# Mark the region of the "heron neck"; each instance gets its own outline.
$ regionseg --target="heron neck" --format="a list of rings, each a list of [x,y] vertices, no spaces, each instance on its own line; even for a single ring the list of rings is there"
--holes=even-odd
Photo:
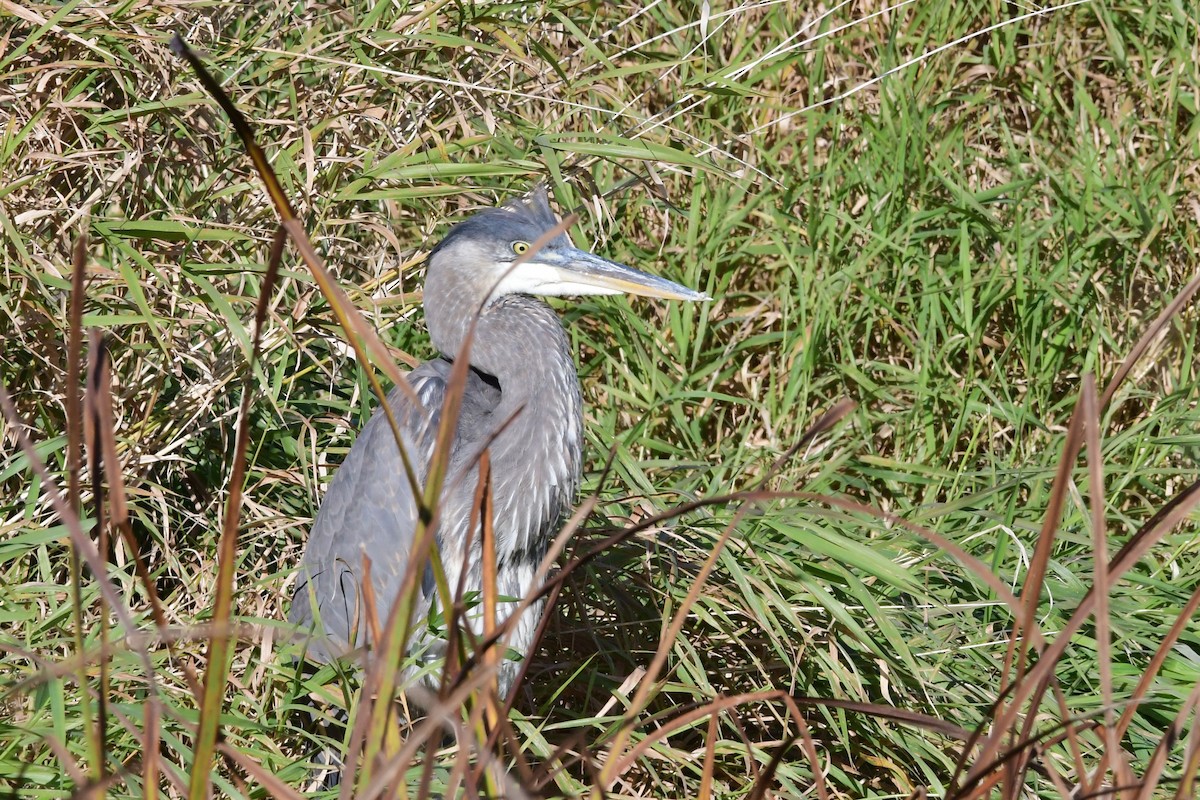
[[[500,429],[491,445],[493,462],[507,451],[523,453],[519,461],[533,464],[538,457],[560,460],[565,448],[573,451],[568,462],[555,465],[569,471],[576,482],[580,468],[583,434],[582,398],[568,339],[556,313],[546,303],[525,295],[506,295],[491,302],[479,316],[469,353],[470,365],[496,379],[500,387],[500,403],[492,415]],[[479,302],[472,297],[443,292],[437,295],[437,307],[431,307],[430,287],[426,286],[426,318],[434,346],[452,359],[459,354],[471,319]]]
[[[498,530],[498,535],[529,538],[507,543],[501,551],[513,557],[531,557],[537,562],[547,543],[543,532],[555,525],[573,501],[580,480],[583,441],[581,393],[568,339],[556,313],[547,304],[528,296],[513,295],[497,299],[480,315],[469,356],[473,367],[495,378],[501,390],[501,401],[492,412],[490,430],[475,432],[489,440],[476,442],[490,451],[496,497],[519,498],[520,510],[528,523]]]
[[[524,295],[508,295],[495,299],[480,313],[469,351],[469,361],[474,368],[495,378],[500,383],[506,404],[521,396],[526,402],[536,402],[545,389],[556,390],[554,383],[564,380],[577,389],[577,379],[568,340],[556,313],[543,301]],[[434,346],[446,357],[453,360],[460,354],[470,326],[480,302],[468,293],[439,292],[435,304],[430,290],[435,288],[426,284],[426,320]]]
[[[573,394],[578,394],[578,381],[567,336],[556,313],[542,301],[522,295],[511,295],[495,300],[480,316],[470,354],[470,361],[474,367],[496,378],[500,385],[503,397],[502,404],[513,410],[522,406],[539,410],[544,403],[554,402],[557,394],[564,391]]]

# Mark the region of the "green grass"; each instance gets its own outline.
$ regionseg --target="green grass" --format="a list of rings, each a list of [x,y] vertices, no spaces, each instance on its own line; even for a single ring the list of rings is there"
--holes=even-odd
[[[421,360],[432,355],[421,320],[419,258],[457,218],[546,179],[563,211],[582,205],[575,242],[710,293],[703,306],[608,298],[557,302],[579,355],[589,443],[585,487],[600,503],[568,552],[579,555],[616,528],[684,503],[757,487],[858,500],[961,545],[1019,593],[1025,584],[1085,374],[1107,383],[1148,324],[1197,272],[1200,217],[1200,19],[1187,3],[1085,3],[976,36],[872,83],[915,57],[1027,10],[995,1],[842,7],[826,18],[790,2],[752,8],[667,1],[636,8],[552,0],[541,4],[373,4],[252,11],[224,5],[29,5],[0,11],[0,253],[0,379],[61,486],[66,465],[65,369],[72,240],[85,233],[91,243],[83,322],[110,335],[116,437],[134,532],[178,641],[170,649],[151,635],[148,671],[135,643],[100,629],[94,576],[82,580],[87,688],[77,685],[66,530],[6,421],[0,435],[0,792],[31,798],[68,796],[96,773],[87,735],[102,691],[108,700],[107,770],[128,769],[106,791],[117,798],[186,794],[199,706],[185,674],[202,673],[217,585],[217,545],[231,473],[243,382],[253,391],[233,607],[242,623],[220,721],[226,742],[296,789],[313,743],[290,713],[317,681],[295,673],[283,622],[294,569],[323,488],[374,406],[367,378],[295,249],[286,254],[263,334],[260,370],[248,371],[254,316],[277,216],[230,124],[165,42],[184,32],[248,119],[322,258],[388,346]],[[987,721],[1001,683],[1013,615],[978,577],[903,525],[805,498],[758,501],[737,524],[694,606],[682,602],[741,503],[705,506],[614,546],[568,580],[512,721],[525,757],[565,796],[590,792],[642,670],[676,613],[687,613],[661,676],[629,731],[633,745],[691,705],[755,691],[764,697],[694,722],[650,745],[611,788],[620,797],[744,797],[780,752],[761,788],[780,797],[816,796],[810,762],[786,703],[766,692],[896,706],[972,730]],[[1100,416],[1109,556],[1200,473],[1200,318],[1192,304],[1174,318]],[[802,707],[829,794],[840,797],[946,796],[962,743],[865,712],[819,705]],[[1200,580],[1196,515],[1164,537],[1108,594],[1115,703],[1127,699]],[[1135,776],[1162,776],[1157,795],[1170,797],[1195,770],[1186,701],[1200,681],[1200,644],[1193,621],[1170,650],[1121,743]],[[1092,497],[1081,455],[1048,558],[1035,621],[1050,640],[1093,585]],[[1090,618],[1053,670],[1069,715],[1103,719],[1100,631]],[[122,544],[108,574],[143,632],[154,633],[148,597]],[[772,472],[776,460],[840,397],[857,403],[845,421]],[[213,790],[238,798],[281,794],[218,758]],[[1080,779],[1070,748],[1057,745],[1040,762],[1069,783]],[[1080,761],[1093,770],[1106,748],[1098,733],[1079,730]],[[1181,713],[1184,735],[1155,767],[1153,749]],[[1028,796],[1060,797],[1047,771],[1024,776]],[[1050,731],[1062,714],[1053,698],[1040,704],[1037,731]],[[113,647],[108,685],[98,675],[105,636]],[[446,781],[455,755],[442,754],[433,778]],[[162,776],[142,785],[147,763]]]

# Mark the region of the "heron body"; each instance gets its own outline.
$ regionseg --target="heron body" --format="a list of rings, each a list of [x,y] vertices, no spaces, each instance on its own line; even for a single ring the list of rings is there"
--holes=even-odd
[[[424,298],[426,319],[432,342],[443,356],[420,365],[406,379],[420,406],[398,387],[387,396],[419,483],[425,486],[454,360],[462,350],[472,319],[479,314],[469,352],[470,367],[437,511],[436,545],[452,592],[461,584],[467,593],[482,591],[481,541],[476,500],[480,455],[486,448],[491,464],[491,512],[496,545],[496,590],[499,597],[523,598],[533,591],[538,567],[579,486],[583,452],[582,398],[568,339],[554,310],[530,295],[635,293],[682,299],[704,298],[686,288],[574,248],[564,233],[531,252],[535,243],[559,224],[540,190],[529,197],[478,213],[453,227],[428,258]],[[387,418],[378,409],[361,432],[331,483],[310,533],[288,619],[312,632],[309,655],[324,661],[370,644],[369,612],[384,627],[400,590],[418,522],[418,508]],[[506,640],[509,649],[527,657],[543,610],[540,601],[525,610]],[[419,589],[417,619],[421,622],[437,602],[432,570],[426,565]],[[411,646],[436,655],[441,650],[419,621]],[[509,692],[518,664],[503,660],[498,677],[501,696]],[[501,620],[514,611],[516,603],[502,603],[497,613]],[[369,561],[370,594],[364,591],[364,565]],[[478,633],[482,628],[478,612],[467,616]],[[377,607],[368,611],[365,598],[373,595]]]

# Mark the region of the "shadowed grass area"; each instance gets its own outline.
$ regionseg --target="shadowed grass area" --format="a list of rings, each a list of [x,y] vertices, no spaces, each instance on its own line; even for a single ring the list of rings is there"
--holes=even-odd
[[[292,713],[314,689],[351,704],[357,677],[299,674],[282,620],[305,535],[327,482],[374,406],[365,371],[295,249],[285,255],[251,372],[252,323],[278,218],[232,127],[165,42],[182,31],[245,114],[322,259],[400,362],[432,356],[420,314],[420,259],[455,219],[546,180],[561,210],[580,209],[577,243],[705,291],[716,301],[699,307],[612,298],[557,302],[579,356],[589,447],[584,491],[599,501],[564,562],[621,528],[689,501],[762,487],[863,502],[955,542],[1020,595],[1033,568],[1037,628],[1052,641],[1095,582],[1094,504],[1084,457],[1074,460],[1052,547],[1034,557],[1085,374],[1105,385],[1150,322],[1197,272],[1200,232],[1200,21],[1186,3],[1084,3],[964,38],[1032,10],[998,1],[820,7],[668,2],[630,6],[554,2],[246,8],[197,4],[25,5],[0,10],[1,377],[38,453],[64,488],[71,244],[82,233],[90,240],[82,324],[108,334],[116,436],[132,531],[177,642],[160,642],[127,544],[116,544],[108,577],[146,637],[101,629],[96,576],[81,580],[87,691],[78,686],[67,529],[6,420],[0,450],[1,791],[20,797],[61,797],[114,770],[112,796],[186,795],[199,709],[187,673],[203,674],[217,585],[217,553],[244,384],[252,391],[233,604],[239,631],[220,720],[224,742],[294,789],[304,784],[315,739]],[[805,496],[701,507],[630,537],[569,576],[511,721],[529,769],[511,779],[573,797],[593,791],[614,740],[645,747],[606,789],[636,797],[812,796],[819,788],[792,710],[769,692],[898,707],[970,730],[984,724],[1013,669],[1006,658],[1016,617],[978,576],[903,525]],[[1114,750],[1083,723],[1121,712],[1200,581],[1194,513],[1108,589],[1104,625],[1089,619],[1054,666],[1058,692],[1034,707],[1044,737],[1067,715],[1078,741],[1052,745],[1021,781],[1030,795],[1061,796]],[[1198,312],[1186,306],[1099,413],[1108,557],[1199,475]],[[829,796],[982,796],[954,777],[961,741],[847,707],[802,707]],[[1163,733],[1186,715],[1200,672],[1194,622],[1167,651],[1120,741],[1132,777],[1156,776],[1161,796],[1188,796],[1197,745],[1185,732],[1154,762]],[[211,776],[221,796],[283,796],[284,791],[220,755]],[[619,724],[673,617],[684,619],[644,709]],[[777,460],[841,397],[858,404],[845,421],[774,469]],[[751,692],[757,697],[651,738],[693,707]],[[695,603],[684,600],[727,526],[736,523]],[[89,739],[101,694],[110,718],[104,758]],[[452,779],[457,755],[437,755],[433,787]],[[84,476],[83,530],[97,518]],[[406,772],[410,794],[420,794],[421,759]]]

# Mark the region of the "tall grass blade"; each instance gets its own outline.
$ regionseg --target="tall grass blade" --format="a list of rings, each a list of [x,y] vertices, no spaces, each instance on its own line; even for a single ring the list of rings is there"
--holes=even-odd
[[[1128,778],[1115,729],[1112,650],[1109,595],[1110,589],[1107,578],[1108,557],[1105,489],[1098,392],[1094,375],[1090,374],[1084,376],[1081,392],[1091,520],[1093,556],[1093,590],[1096,597],[1094,616],[1096,624],[1095,633],[1102,705],[1103,722],[1102,733],[1106,751],[1112,754],[1113,773],[1119,786]],[[1097,769],[1090,782],[1089,791],[1096,792],[1104,779],[1105,770]]]
[[[104,506],[105,497],[101,475],[103,469],[108,468],[103,439],[105,429],[111,433],[112,423],[111,412],[106,403],[106,388],[107,370],[103,367],[107,359],[104,340],[97,330],[90,335],[88,362],[88,376],[84,399],[84,435],[87,447],[93,506],[96,523],[97,550],[106,563],[112,558],[111,546]],[[106,599],[101,595],[97,602],[97,619],[101,652],[97,682],[97,736],[99,763],[98,782],[103,782],[107,775],[107,762],[109,682],[109,660],[108,649],[109,623]]]
[[[234,574],[236,565],[243,490],[246,472],[246,454],[249,446],[251,405],[254,365],[260,359],[260,347],[267,311],[281,264],[284,241],[281,228],[274,237],[256,309],[254,336],[250,363],[244,375],[232,467],[218,553],[218,569],[215,600],[211,616],[213,631],[209,641],[200,714],[188,791],[189,800],[204,800],[208,795],[235,634],[232,624]]]
[[[86,235],[80,234],[75,240],[72,252],[71,292],[69,301],[64,393],[68,444],[66,465],[67,493],[66,502],[77,520],[81,512],[80,473],[82,468],[83,416],[80,394],[80,366],[82,362],[82,316],[88,251]],[[97,782],[103,779],[102,733],[97,720],[93,719],[92,705],[86,698],[86,688],[89,684],[84,643],[83,576],[78,548],[72,539],[68,544],[74,645],[78,666],[76,682],[86,701],[81,703],[82,722],[88,745],[88,773],[91,781]]]

